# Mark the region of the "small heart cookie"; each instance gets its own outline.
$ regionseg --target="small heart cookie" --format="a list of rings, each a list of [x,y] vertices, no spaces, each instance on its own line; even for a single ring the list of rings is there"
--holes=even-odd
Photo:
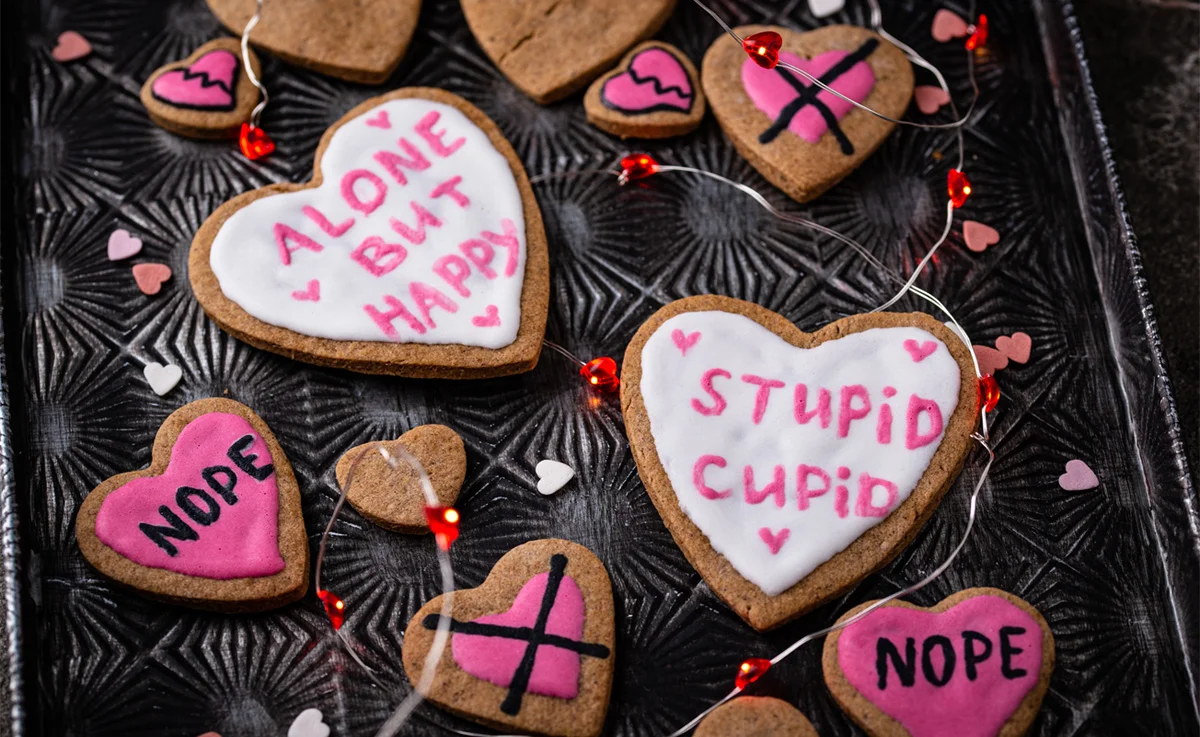
[[[624,57],[617,68],[593,82],[583,100],[589,123],[600,129],[623,138],[665,138],[690,132],[700,124],[707,108],[696,68],[679,49],[663,42],[651,41],[638,45]]]
[[[878,148],[895,126],[814,85],[801,76],[780,66],[770,70],[758,66],[732,38],[722,34],[710,47],[703,60],[701,77],[708,103],[735,147],[763,176],[800,203],[814,199],[850,173]],[[748,25],[734,30],[743,37],[763,31],[777,31],[784,40],[779,59],[806,71],[839,93],[887,116],[898,120],[908,107],[914,88],[914,72],[901,50],[868,29],[835,24],[803,33],[781,27]]]
[[[922,313],[857,315],[839,320],[814,333],[803,333],[784,317],[756,305],[726,297],[702,296],[678,300],[660,309],[637,331],[625,354],[621,398],[629,444],[648,493],[678,545],[715,594],[757,630],[771,629],[835,597],[897,556],[931,516],[965,462],[977,418],[977,381],[969,349],[942,322]],[[682,352],[678,336],[685,336],[689,347]]]
[[[308,548],[298,488],[286,456],[264,421],[246,406],[228,399],[214,398],[191,402],[168,416],[156,435],[150,468],[120,474],[101,483],[82,501],[76,522],[76,535],[83,557],[103,575],[150,597],[190,607],[234,613],[272,609],[303,597],[308,585]]]
[[[222,38],[204,44],[183,60],[167,64],[154,71],[143,85],[140,98],[152,120],[160,127],[180,135],[198,138],[235,137],[261,97],[258,90],[251,82],[242,63],[239,39]],[[261,79],[261,67],[255,52],[249,51],[252,71]]]
[[[1033,606],[1012,594],[993,588],[971,588],[952,595],[929,609],[900,601],[889,602],[862,619],[828,635],[824,646],[823,669],[829,690],[848,715],[872,737],[1007,737],[1025,734],[1040,708],[1055,661],[1054,638],[1046,621]],[[845,621],[874,602],[867,602],[846,613],[839,621]]]
[[[818,737],[818,734],[804,714],[791,704],[778,698],[741,696],[716,709],[702,720],[695,730],[694,737],[726,737],[730,735],[743,735],[757,737]]]
[[[347,501],[363,516],[377,525],[400,532],[416,534],[430,532],[425,513],[426,501],[417,472],[400,455],[395,456],[399,466],[394,469],[378,450],[378,445],[390,450],[399,446],[415,457],[425,469],[441,506],[452,506],[457,499],[466,475],[466,455],[462,438],[450,428],[440,425],[422,425],[408,431],[395,440],[366,443],[355,447],[343,454],[337,463],[335,472],[339,485],[345,488],[354,459],[365,453],[355,469],[355,476],[347,494]]]
[[[452,712],[497,729],[567,737],[593,737],[602,731],[613,678],[615,638],[614,608],[609,577],[602,563],[585,547],[563,540],[547,539],[526,543],[504,554],[479,588],[454,592],[451,638],[441,657],[427,699]],[[404,639],[401,658],[410,683],[418,683],[439,622],[442,596],[425,604],[410,621]]]
[[[260,20],[251,33],[250,42],[290,63],[352,82],[379,84],[386,80],[402,59],[415,30],[422,0],[358,0],[354,2],[332,3],[327,0],[288,0],[288,3],[265,3]],[[210,9],[220,22],[234,34],[240,35],[255,11],[256,0],[207,0]]]
[[[479,44],[500,70],[515,86],[538,103],[546,104],[566,97],[612,66],[627,49],[657,32],[674,8],[676,0],[575,0],[569,3],[558,0],[462,0],[462,7],[467,23]]]

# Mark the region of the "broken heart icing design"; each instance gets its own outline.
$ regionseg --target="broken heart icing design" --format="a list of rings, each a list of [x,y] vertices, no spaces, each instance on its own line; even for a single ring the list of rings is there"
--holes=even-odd
[[[662,323],[646,341],[641,353],[640,389],[657,454],[682,511],[738,573],[770,597],[782,593],[882,521],[908,498],[927,470],[960,399],[961,367],[943,342],[919,327],[870,328],[807,349],[795,347],[751,318],[722,310],[679,313]]]
[[[110,492],[101,503],[95,522],[95,537],[115,552],[140,565],[208,579],[224,579],[272,576],[286,567],[278,546],[279,493],[270,450],[264,440],[244,417],[224,412],[207,412],[188,423],[176,439],[164,474],[135,478]]]
[[[186,67],[165,72],[157,77],[151,85],[151,91],[156,99],[174,106],[191,109],[215,111],[227,111],[235,108],[235,87],[237,82],[240,63],[236,55],[227,49],[215,49],[206,53]]]
[[[626,70],[606,80],[601,88],[600,99],[605,106],[626,114],[641,114],[664,110],[686,113],[690,111],[695,97],[691,79],[683,65],[672,53],[659,46],[654,46],[637,53],[630,61]]]
[[[526,254],[526,229],[521,195],[508,160],[493,146],[487,134],[455,107],[428,99],[409,97],[384,101],[340,125],[327,144],[320,159],[321,186],[257,198],[228,217],[212,240],[209,263],[223,294],[256,319],[307,336],[337,340],[466,345],[497,349],[513,343],[518,334]],[[490,314],[493,305],[497,321],[480,326],[472,317]],[[319,278],[319,291],[310,285]]]

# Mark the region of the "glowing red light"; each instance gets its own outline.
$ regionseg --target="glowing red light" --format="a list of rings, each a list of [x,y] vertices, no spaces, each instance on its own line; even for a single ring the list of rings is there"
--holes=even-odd
[[[580,373],[588,383],[600,390],[609,393],[616,392],[619,388],[619,380],[616,363],[611,357],[598,357],[588,362],[580,368]]]
[[[438,545],[444,550],[448,550],[459,534],[460,513],[452,507],[426,506],[425,511],[426,520],[437,541]]]
[[[779,60],[779,54],[782,44],[782,38],[779,33],[772,31],[762,31],[746,37],[743,41],[743,48],[752,60],[762,68],[771,69],[775,68]]]
[[[239,145],[242,152],[249,160],[257,160],[266,156],[274,151],[275,145],[271,139],[262,128],[243,123],[239,135]]]
[[[1001,398],[1001,393],[998,384],[992,374],[986,374],[979,380],[978,389],[978,402],[985,412],[990,412],[994,410]]]
[[[340,629],[345,619],[345,604],[341,599],[331,592],[327,590],[317,590],[317,597],[322,601],[325,611],[335,630]]]
[[[947,182],[949,196],[952,203],[955,208],[960,208],[964,205],[972,191],[970,181],[962,171],[957,169],[949,169]]]
[[[965,46],[967,50],[973,51],[984,46],[987,42],[989,30],[987,16],[980,13],[977,23],[971,27],[971,35],[966,39]]]
[[[644,179],[650,177],[658,171],[659,166],[655,159],[646,153],[632,153],[622,158],[620,163],[622,169],[618,182],[623,185],[629,181]]]
[[[736,686],[740,689],[744,689],[749,685],[753,683],[763,676],[770,669],[771,665],[770,660],[763,658],[748,658],[740,664],[735,680]]]

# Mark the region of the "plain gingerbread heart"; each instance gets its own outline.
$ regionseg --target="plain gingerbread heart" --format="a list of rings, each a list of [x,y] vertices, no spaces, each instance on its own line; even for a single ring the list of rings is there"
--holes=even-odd
[[[397,445],[416,458],[426,471],[441,506],[452,506],[457,499],[466,475],[466,455],[462,438],[450,428],[440,425],[421,425],[410,430],[395,440],[362,444],[347,451],[338,461],[335,472],[339,485],[347,491],[347,500],[361,514],[373,523],[394,531],[417,534],[430,532],[424,509],[427,504],[418,474],[403,456],[395,453]],[[399,467],[393,468],[379,451],[380,447],[392,451]],[[347,489],[352,467],[355,475]],[[354,466],[355,460],[361,456],[361,460]]]
[[[696,729],[693,737],[726,737],[730,735],[742,735],[757,737],[818,737],[818,733],[804,714],[791,704],[778,698],[768,697],[741,696],[719,707],[703,719]]]
[[[506,77],[526,95],[543,104],[564,98],[613,66],[626,50],[656,33],[675,7],[676,0],[577,0],[570,2],[555,0],[462,0],[462,7],[467,23],[479,44]]]
[[[452,618],[456,625],[488,617],[495,624],[510,617],[519,593],[533,577],[549,572],[556,556],[566,557],[564,573],[575,581],[583,599],[583,626],[581,640],[608,653],[580,657],[578,692],[572,699],[525,692],[515,716],[499,708],[509,695],[509,689],[472,675],[460,667],[450,644],[445,647],[426,698],[442,708],[507,733],[532,733],[565,737],[593,737],[602,733],[611,689],[615,659],[615,618],[610,579],[601,561],[590,551],[574,542],[547,538],[522,544],[501,557],[479,588],[454,591]],[[409,622],[403,641],[402,662],[410,683],[419,683],[435,634],[425,623],[429,617],[436,624],[444,596],[439,596],[426,603]],[[467,667],[478,668],[479,663],[472,661]]]
[[[119,584],[152,598],[194,608],[232,613],[261,611],[278,607],[301,598],[308,587],[308,546],[298,486],[285,453],[266,423],[246,405],[224,398],[208,398],[187,404],[169,415],[156,433],[150,466],[144,470],[121,473],[106,480],[90,492],[81,505],[75,522],[77,542],[86,560],[101,573]],[[221,579],[193,576],[166,569],[141,565],[125,557],[101,541],[96,532],[96,519],[105,500],[112,493],[136,479],[159,477],[167,473],[176,440],[190,423],[210,413],[228,413],[243,418],[268,447],[278,493],[277,545],[285,568],[270,576]]]
[[[421,6],[420,0],[362,0],[339,2],[324,0],[290,0],[285,3],[264,3],[261,18],[251,34],[251,43],[291,63],[352,82],[379,84],[386,80],[402,59],[415,30]],[[255,11],[256,0],[207,0],[210,9],[220,22],[234,34],[240,35]]]

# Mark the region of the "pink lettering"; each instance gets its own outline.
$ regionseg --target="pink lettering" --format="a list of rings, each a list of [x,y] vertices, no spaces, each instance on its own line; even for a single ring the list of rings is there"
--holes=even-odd
[[[880,408],[877,423],[877,441],[881,444],[890,444],[891,438],[891,430],[893,417],[890,405],[885,403]]]
[[[432,307],[438,307],[452,313],[458,312],[458,305],[436,288],[415,280],[410,285],[409,289],[411,297],[424,318],[425,323],[431,328],[437,327],[430,314]]]
[[[438,259],[433,266],[434,273],[441,277],[445,282],[463,297],[470,297],[470,291],[463,283],[471,272],[470,267],[464,259],[455,255],[447,255]]]
[[[752,374],[744,374],[741,378],[744,382],[757,385],[759,388],[756,394],[755,404],[753,412],[752,420],[754,424],[760,424],[766,410],[770,391],[774,388],[781,388],[786,385],[782,381],[766,379]]]
[[[353,217],[347,219],[335,226],[318,210],[314,207],[305,205],[302,209],[302,213],[315,223],[323,232],[333,237],[339,237],[354,224],[355,220]]]
[[[351,254],[351,258],[375,276],[381,276],[393,270],[403,263],[407,255],[406,249],[400,244],[387,244],[380,236],[368,236]]]
[[[386,312],[382,312],[370,304],[364,306],[364,309],[380,328],[387,337],[392,340],[399,340],[399,334],[391,323],[397,318],[402,318],[416,333],[421,334],[426,332],[425,328],[404,306],[397,298],[385,294],[384,301],[390,310]]]
[[[520,243],[514,223],[509,219],[503,218],[501,224],[504,234],[497,234],[486,230],[481,234],[484,239],[497,246],[504,246],[509,250],[504,275],[509,278],[515,273],[520,254]]]
[[[340,187],[341,194],[349,207],[368,215],[376,209],[383,203],[386,193],[386,186],[378,176],[366,169],[356,169],[346,173],[342,179]],[[355,190],[355,184],[360,180],[367,180],[375,189],[375,196],[367,202],[363,202],[358,196]]]
[[[815,417],[819,417],[822,430],[828,428],[831,421],[830,394],[828,390],[823,388],[819,389],[817,407],[811,411],[807,411],[808,387],[802,383],[797,383],[794,392],[794,413],[797,423],[806,424]]]
[[[491,245],[479,239],[471,239],[459,244],[459,249],[481,274],[490,280],[496,277],[496,272],[489,266],[494,257],[495,252]]]
[[[431,111],[418,122],[414,129],[426,142],[436,154],[442,157],[447,157],[460,148],[465,144],[465,138],[460,138],[447,146],[440,140],[448,133],[444,130],[434,132],[433,127],[440,117],[440,113],[436,111]]]
[[[287,225],[282,223],[276,223],[274,227],[274,235],[282,263],[286,266],[291,264],[291,253],[303,248],[319,253],[323,250],[323,246]],[[294,242],[295,248],[289,248],[288,242]]]
[[[868,391],[863,385],[843,386],[840,393],[840,403],[838,415],[838,436],[843,438],[847,437],[852,420],[860,419],[868,415],[871,407]],[[853,407],[852,401],[856,396],[863,403],[857,408]]]
[[[844,485],[837,485],[835,493],[835,511],[840,518],[846,518],[849,513],[849,509],[848,505],[849,499],[849,493],[848,488]]]
[[[692,398],[692,406],[695,411],[705,416],[719,416],[727,406],[726,400],[713,386],[713,380],[717,375],[728,379],[732,378],[731,373],[723,369],[713,368],[705,372],[701,378],[701,388],[714,400],[711,407],[706,406],[698,399]]]
[[[410,205],[417,217],[417,224],[415,228],[409,226],[394,217],[389,221],[392,228],[400,235],[414,244],[422,244],[426,238],[426,225],[433,227],[441,227],[442,222],[435,216],[413,200]]]
[[[907,412],[906,447],[911,450],[924,446],[937,439],[943,431],[943,418],[939,407],[935,401],[921,398],[914,393],[910,398]],[[919,431],[920,418],[923,413],[930,418],[930,430],[923,434]]]
[[[399,145],[410,158],[406,159],[390,151],[379,151],[374,155],[374,159],[383,166],[386,171],[401,185],[406,185],[408,181],[406,175],[401,171],[401,167],[407,168],[414,171],[420,171],[430,168],[430,163],[416,147],[404,138],[400,138]]]
[[[707,499],[714,500],[731,496],[732,490],[728,489],[717,491],[708,486],[705,481],[704,472],[709,465],[714,465],[721,469],[727,466],[726,460],[722,457],[714,455],[702,455],[695,464],[693,470],[693,482],[698,492]]]
[[[882,479],[874,477],[867,473],[861,473],[859,481],[859,489],[856,504],[856,514],[861,517],[875,517],[882,518],[888,516],[892,505],[896,503],[898,496],[898,489],[895,483]],[[883,486],[887,492],[887,501],[882,506],[878,506],[873,503],[873,489],[878,486]]]
[[[470,201],[468,197],[457,190],[456,187],[462,180],[462,176],[455,176],[438,185],[431,193],[430,198],[435,199],[447,194],[460,206],[465,208],[469,205]]]
[[[809,499],[824,495],[831,488],[831,479],[828,473],[819,467],[800,464],[797,468],[798,496],[798,508],[802,511],[809,509]],[[819,489],[813,489],[809,487],[809,476],[815,476],[821,480],[823,487]]]
[[[750,504],[758,504],[762,502],[769,496],[774,496],[776,506],[782,508],[785,504],[785,471],[782,465],[775,465],[773,480],[766,485],[762,490],[755,489],[753,466],[745,465],[743,474],[744,488],[744,500]]]

